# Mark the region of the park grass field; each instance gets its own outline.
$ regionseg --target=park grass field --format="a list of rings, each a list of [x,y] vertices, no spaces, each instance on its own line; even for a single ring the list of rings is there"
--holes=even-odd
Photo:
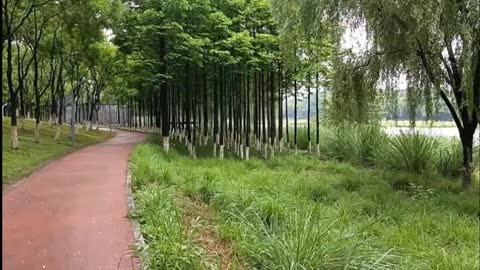
[[[212,146],[198,148],[198,159],[189,158],[184,143],[173,141],[170,154],[163,153],[159,136],[151,135],[147,143],[137,147],[131,158],[134,194],[137,209],[134,215],[139,221],[146,240],[149,269],[466,269],[478,269],[480,208],[478,183],[468,191],[462,190],[460,182],[433,174],[415,174],[355,166],[349,163],[321,159],[309,154],[290,155],[278,153],[274,160],[264,160],[255,156],[249,161],[243,161],[226,152],[226,160],[219,160],[211,156]]]
[[[59,141],[54,140],[56,129],[55,125],[51,127],[46,123],[41,123],[40,138],[40,144],[34,143],[34,130],[35,124],[34,120],[25,120],[24,129],[18,128],[20,149],[11,149],[10,144],[10,133],[11,131],[10,118],[4,117],[2,123],[2,190],[33,171],[41,165],[49,161],[60,157],[72,151],[86,146],[104,141],[113,136],[109,132],[93,130],[87,133],[83,129],[79,129],[75,146],[71,146],[71,141],[69,137],[69,125],[62,126],[62,135]]]

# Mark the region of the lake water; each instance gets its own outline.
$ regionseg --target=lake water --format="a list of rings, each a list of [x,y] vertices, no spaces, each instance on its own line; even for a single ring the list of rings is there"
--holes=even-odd
[[[452,137],[459,138],[459,133],[457,128],[451,127],[444,127],[440,128],[434,127],[430,128],[422,127],[418,127],[413,130],[417,131],[422,134],[435,137]],[[390,135],[394,136],[399,135],[403,132],[406,133],[413,132],[409,127],[384,127],[385,132]],[[479,144],[480,140],[479,129],[477,128],[475,135],[474,133],[474,138],[475,144]]]

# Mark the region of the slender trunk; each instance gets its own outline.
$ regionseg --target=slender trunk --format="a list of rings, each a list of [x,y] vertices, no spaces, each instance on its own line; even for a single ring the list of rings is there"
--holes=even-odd
[[[120,108],[121,106],[118,101],[116,105],[117,119],[117,125],[120,126],[121,121]]]
[[[25,96],[25,90],[23,80],[23,78],[20,78],[22,76],[19,76],[19,85],[18,91],[20,98],[20,129],[24,130],[24,120],[26,116]]]
[[[253,87],[254,105],[254,109],[253,116],[254,122],[253,120],[254,131],[254,135],[255,145],[257,148],[257,152],[258,150],[258,101],[257,97],[258,89],[257,72],[255,69],[253,75],[254,76],[253,81]]]
[[[208,85],[206,69],[205,67],[203,70],[203,111],[204,137],[204,145],[206,146],[208,142]]]
[[[288,91],[285,91],[285,113],[286,117],[285,121],[286,127],[286,136],[287,150],[289,153],[290,149],[290,145],[289,128],[289,124],[288,119],[289,121],[288,108]]]
[[[297,140],[297,82],[298,81],[294,80],[294,147],[295,155],[299,154],[298,153]]]
[[[274,154],[275,133],[276,126],[275,123],[275,99],[274,95],[275,91],[274,82],[274,73],[272,70],[270,73],[270,82],[269,86],[271,91],[270,98],[270,116],[270,140],[271,154],[270,158],[273,158]]]
[[[196,144],[196,127],[197,129],[196,122],[196,116],[197,118],[196,109],[197,108],[196,103],[198,102],[197,95],[197,90],[196,77],[197,79],[196,72],[196,68],[194,68],[192,76],[193,88],[193,102],[191,99],[190,103],[192,116],[193,121],[192,122],[191,146],[191,154],[193,158],[196,158],[196,154],[195,150]]]
[[[160,91],[161,113],[162,117],[161,119],[162,125],[162,129],[163,143],[164,151],[168,153],[169,149],[169,132],[170,128],[169,123],[170,116],[169,118],[168,95],[168,81],[164,81],[160,83]],[[161,63],[160,68],[160,74],[166,74],[167,69],[165,61],[165,56],[167,52],[167,44],[165,38],[161,37],[159,41],[159,59]]]
[[[309,75],[308,73],[306,83],[307,81],[307,92],[308,90],[307,97],[307,128],[308,146],[308,153],[311,153],[311,134],[310,115],[310,100],[311,95],[310,79],[310,73]]]
[[[225,67],[221,66],[220,70],[220,101],[221,99],[220,106],[220,134],[219,143],[220,147],[219,158],[221,161],[224,157],[224,144],[226,125],[225,121],[226,119],[226,111],[225,104],[226,100],[225,95],[225,83],[224,68]]]
[[[265,105],[266,104],[265,95],[266,90],[265,83],[265,79],[264,72],[262,72],[260,77],[261,79],[261,88],[260,86],[261,92],[261,105],[262,125],[262,143],[264,146],[264,157],[267,158],[267,148],[266,125]]]
[[[279,151],[282,152],[283,150],[283,104],[282,81],[282,77],[281,66],[278,71],[278,123],[278,133]]]
[[[250,121],[251,117],[250,116],[250,74],[247,70],[247,80],[246,85],[247,83],[246,96],[246,126],[245,133],[246,131],[245,138],[245,146],[246,144],[245,151],[245,160],[249,160],[249,156],[250,138],[250,130],[251,126]]]
[[[320,155],[319,140],[320,125],[319,118],[319,75],[317,72],[316,77],[316,141],[317,155]]]
[[[214,89],[213,93],[214,97],[214,102],[213,109],[214,107],[213,118],[213,128],[214,144],[214,157],[216,157],[216,149],[217,145],[219,142],[219,125],[218,121],[219,113],[219,105],[218,101],[219,95],[219,86],[218,88],[219,80],[217,73],[214,78]],[[217,72],[218,74],[218,69]]]
[[[72,118],[71,116],[70,123],[70,131],[72,143],[72,145],[75,145],[76,134],[75,121],[76,117],[75,119],[74,114],[76,114],[76,109],[75,92],[72,93],[73,98],[71,112]]]
[[[188,146],[189,150],[191,150],[190,146],[191,142],[191,93],[192,90],[191,85],[191,81],[192,77],[190,72],[189,63],[185,64],[185,85],[186,87],[184,104],[185,108],[186,116],[185,123],[186,121],[186,145]],[[189,151],[190,153],[191,155],[191,151]]]
[[[40,102],[40,96],[37,94],[35,98],[36,104],[37,104],[35,108],[35,116],[36,120],[35,121],[36,125],[35,126],[35,130],[34,143],[40,143],[40,115],[41,111]]]

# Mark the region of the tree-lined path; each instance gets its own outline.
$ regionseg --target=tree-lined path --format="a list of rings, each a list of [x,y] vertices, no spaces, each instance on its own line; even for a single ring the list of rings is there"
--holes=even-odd
[[[119,131],[115,137],[107,142],[82,149],[48,165],[32,175],[30,178],[3,194],[3,238],[2,269],[12,270],[33,269],[134,269],[135,264],[131,256],[130,248],[134,241],[130,223],[127,217],[127,199],[126,176],[129,154],[134,146],[144,140],[144,134]]]

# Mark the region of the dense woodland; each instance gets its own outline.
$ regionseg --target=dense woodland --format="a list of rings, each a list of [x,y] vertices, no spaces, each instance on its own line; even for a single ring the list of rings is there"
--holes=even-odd
[[[51,124],[62,125],[66,114],[66,101],[69,100],[71,132],[67,135],[74,138],[79,123],[91,130],[101,103],[115,104],[115,121],[125,127],[159,132],[163,138],[164,150],[168,152],[170,137],[185,142],[192,157],[196,156],[197,147],[213,142],[213,154],[223,160],[226,146],[243,159],[249,159],[252,147],[266,158],[273,158],[276,151],[297,153],[297,104],[299,98],[307,100],[308,152],[319,153],[320,118],[334,125],[343,122],[371,123],[377,121],[381,103],[394,104],[398,96],[398,81],[402,78],[407,84],[406,94],[412,120],[421,105],[428,118],[433,118],[440,103],[446,105],[459,131],[463,151],[464,185],[469,187],[471,180],[474,133],[479,123],[480,89],[480,6],[479,1],[418,1],[414,2],[382,1],[359,1],[216,0],[114,1],[100,0],[2,0],[3,103],[8,103],[11,119],[11,148],[19,148],[18,136],[24,118],[33,117],[37,123],[35,141],[40,143],[40,118],[47,114]],[[367,48],[359,54],[342,47],[345,29],[367,32]],[[293,101],[293,130],[289,129],[292,119],[285,118],[292,106]],[[320,98],[319,89],[325,89],[329,99]],[[323,116],[319,111],[323,103],[327,107]],[[59,128],[56,137],[62,136]]]

